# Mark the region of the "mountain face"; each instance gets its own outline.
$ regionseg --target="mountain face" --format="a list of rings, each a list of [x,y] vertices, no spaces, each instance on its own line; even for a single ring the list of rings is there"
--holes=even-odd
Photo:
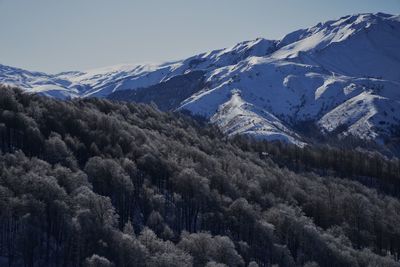
[[[126,100],[144,103],[155,103],[160,110],[173,110],[178,107],[182,101],[183,101],[206,86],[204,75],[206,73],[202,71],[192,71],[188,73],[174,76],[166,81],[147,87],[130,90],[123,90],[117,91],[109,95],[108,98],[113,100],[128,101]]]
[[[280,40],[257,39],[240,43],[232,47],[201,54],[184,60],[156,65],[125,65],[83,72],[70,72],[53,75],[22,70],[0,65],[0,82],[15,85],[27,90],[59,98],[74,97],[108,97],[120,100],[154,102],[163,110],[188,110],[194,114],[203,116],[219,126],[226,134],[246,134],[259,138],[282,140],[300,145],[304,145],[302,137],[296,130],[295,125],[312,121],[322,133],[332,133],[342,135],[352,135],[381,144],[391,142],[398,135],[400,123],[400,16],[379,13],[347,16],[290,33]]]

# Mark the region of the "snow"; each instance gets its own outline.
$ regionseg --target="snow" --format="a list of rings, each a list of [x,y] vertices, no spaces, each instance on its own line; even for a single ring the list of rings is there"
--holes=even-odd
[[[301,138],[290,130],[277,118],[273,115],[263,110],[259,110],[251,104],[244,101],[239,94],[241,94],[240,90],[235,89],[231,91],[232,95],[230,100],[220,106],[217,112],[211,117],[210,121],[220,127],[223,132],[229,135],[238,135],[236,134],[248,135],[258,139],[275,140],[279,140],[296,144],[303,147],[305,144],[297,139]]]
[[[156,64],[121,65],[79,72],[66,72],[54,75],[28,71],[0,65],[0,82],[18,86],[30,92],[36,92],[59,98],[74,97],[104,97],[113,92],[121,90],[144,88],[191,71],[201,70],[205,72],[207,87],[197,92],[182,102],[176,109],[186,109],[196,114],[203,115],[229,135],[240,134],[271,140],[281,140],[303,146],[301,138],[294,130],[294,125],[304,121],[316,121],[322,132],[330,132],[345,127],[340,134],[344,135],[353,134],[362,138],[375,140],[379,142],[391,135],[390,128],[400,125],[400,16],[378,13],[353,15],[318,24],[311,28],[298,30],[277,41],[259,38],[255,40],[246,41],[225,49],[221,49],[193,56],[185,60]]]

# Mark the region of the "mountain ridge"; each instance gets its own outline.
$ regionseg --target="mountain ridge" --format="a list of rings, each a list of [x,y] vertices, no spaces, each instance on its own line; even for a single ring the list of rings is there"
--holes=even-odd
[[[314,121],[322,133],[329,133],[344,128],[338,133],[343,136],[350,135],[384,144],[392,139],[393,133],[400,124],[400,54],[400,16],[381,13],[370,14],[366,13],[346,16],[292,32],[279,40],[256,39],[239,43],[231,47],[203,53],[183,60],[151,65],[126,65],[81,72],[63,73],[50,76],[36,72],[30,78],[28,73],[8,75],[0,68],[0,82],[14,84],[30,92],[35,92],[59,98],[78,97],[113,97],[118,93],[118,100],[135,101],[135,89],[145,92],[147,88],[156,88],[167,84],[172,77],[183,77],[190,72],[203,71],[206,86],[193,89],[193,94],[183,100],[173,95],[168,95],[165,100],[169,110],[187,110],[196,115],[200,115],[214,122],[229,134],[247,134],[257,138],[285,140],[292,143],[303,144],[302,138],[294,129],[293,125],[306,121]],[[232,110],[241,111],[243,116],[228,116],[219,112],[228,106]],[[242,101],[229,103],[239,90]],[[250,127],[252,121],[265,122],[263,127],[256,123]],[[223,127],[233,123],[234,127]],[[174,90],[183,90],[180,86]],[[266,127],[272,131],[265,132]],[[237,102],[238,106],[231,106]]]

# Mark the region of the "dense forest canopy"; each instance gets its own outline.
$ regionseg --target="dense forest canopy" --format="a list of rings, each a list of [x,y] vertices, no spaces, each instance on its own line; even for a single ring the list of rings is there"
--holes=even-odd
[[[400,266],[400,201],[396,192],[388,192],[387,187],[362,183],[354,177],[365,176],[397,186],[398,164],[368,156],[366,165],[377,164],[368,171],[358,167],[349,169],[329,165],[341,163],[332,159],[317,161],[319,155],[324,154],[316,149],[298,150],[279,145],[242,140],[228,140],[211,126],[203,125],[181,114],[163,113],[148,105],[121,103],[98,99],[83,99],[61,101],[24,93],[17,89],[0,87],[0,251],[0,266],[263,266]],[[309,159],[301,158],[312,153]]]

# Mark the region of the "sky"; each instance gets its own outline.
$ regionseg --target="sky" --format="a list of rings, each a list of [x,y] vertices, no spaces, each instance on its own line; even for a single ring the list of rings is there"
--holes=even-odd
[[[54,73],[72,70],[83,70],[125,63],[154,63],[182,59],[202,52],[231,46],[242,41],[263,37],[269,39],[279,39],[291,31],[312,26],[319,22],[337,18],[350,14],[373,12],[383,12],[393,14],[400,14],[400,0],[224,0],[10,0],[0,0],[0,64],[32,70]]]

